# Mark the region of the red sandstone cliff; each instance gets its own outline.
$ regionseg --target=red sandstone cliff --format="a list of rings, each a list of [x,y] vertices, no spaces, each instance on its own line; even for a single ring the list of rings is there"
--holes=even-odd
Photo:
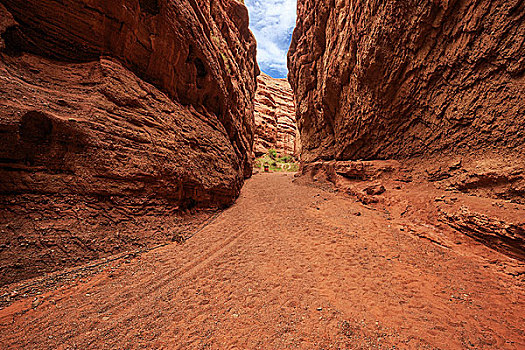
[[[297,24],[289,53],[290,82],[295,93],[298,123],[304,148],[303,159],[310,161],[318,159],[372,159],[434,154],[438,152],[469,152],[491,149],[523,152],[525,141],[525,4],[522,0],[443,1],[410,1],[299,0]]]
[[[165,240],[175,236],[180,219],[176,212],[196,206],[221,206],[231,204],[239,194],[245,177],[250,176],[253,135],[253,104],[258,68],[255,62],[256,43],[248,27],[248,13],[243,4],[235,0],[211,2],[152,0],[64,0],[3,0],[0,6],[0,130],[2,137],[0,144],[0,280],[4,283],[146,244]]]
[[[298,128],[301,132],[303,172],[315,181],[324,179],[367,204],[377,203],[378,208],[395,212],[401,203],[404,208],[397,215],[412,220],[424,220],[428,224],[441,227],[443,223],[494,248],[519,259],[525,259],[525,118],[525,2],[520,0],[468,1],[453,0],[421,1],[299,0],[297,24],[288,56],[289,79],[295,95]],[[397,166],[384,170],[381,160],[400,159]]]
[[[258,85],[255,100],[255,130],[254,151],[256,156],[260,156],[266,154],[271,147],[276,150],[279,155],[298,155],[299,145],[298,133],[295,120],[295,110],[292,91],[288,82],[283,79],[275,79],[265,74],[261,74],[257,79]]]

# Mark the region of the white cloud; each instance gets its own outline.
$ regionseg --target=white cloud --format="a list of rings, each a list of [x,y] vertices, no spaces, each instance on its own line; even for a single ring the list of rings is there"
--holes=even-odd
[[[296,0],[246,0],[246,6],[248,7],[250,16],[250,27],[257,40],[258,48],[258,52],[257,59],[262,71],[274,77],[285,77],[287,73],[286,56],[289,48],[291,37],[296,21]]]

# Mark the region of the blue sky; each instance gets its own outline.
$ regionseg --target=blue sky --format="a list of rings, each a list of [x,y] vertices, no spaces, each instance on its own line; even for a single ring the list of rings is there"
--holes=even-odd
[[[283,78],[287,76],[286,54],[289,48],[293,30],[296,22],[296,6],[297,0],[246,0],[245,3],[248,8],[250,16],[250,28],[254,34],[257,40],[257,48],[258,52],[257,57],[259,65],[262,71],[275,78]]]

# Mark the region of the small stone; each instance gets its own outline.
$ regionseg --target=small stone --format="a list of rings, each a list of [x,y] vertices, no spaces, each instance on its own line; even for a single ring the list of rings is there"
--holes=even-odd
[[[386,188],[381,184],[374,184],[368,187],[364,190],[366,194],[371,195],[379,195],[383,194],[386,190]]]
[[[322,311],[322,307],[318,307],[317,310],[318,311]]]

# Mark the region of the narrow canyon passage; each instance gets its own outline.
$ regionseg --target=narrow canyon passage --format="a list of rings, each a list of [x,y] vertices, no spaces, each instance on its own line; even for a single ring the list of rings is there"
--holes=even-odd
[[[0,0],[0,349],[525,349],[525,0],[440,1],[184,0]]]
[[[139,256],[119,266],[108,266],[105,271],[58,290],[22,300],[0,311],[0,348],[5,349],[57,348],[62,349],[129,349],[150,348],[211,349],[266,349],[391,348],[436,349],[466,348],[517,349],[525,345],[523,310],[524,291],[513,277],[504,273],[477,255],[451,250],[399,229],[398,223],[385,212],[359,203],[350,198],[310,186],[295,183],[293,174],[256,174],[246,183],[236,204],[222,213],[211,223],[183,244],[174,243]],[[488,250],[494,260],[503,261],[510,258]]]

